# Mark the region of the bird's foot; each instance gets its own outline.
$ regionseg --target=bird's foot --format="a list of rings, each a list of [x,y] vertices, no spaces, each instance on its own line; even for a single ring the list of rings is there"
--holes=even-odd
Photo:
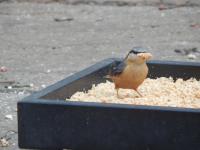
[[[123,99],[124,97],[117,95],[118,100],[119,99]]]
[[[143,97],[141,93],[140,95],[140,92],[139,92],[136,90],[135,90],[139,96],[139,97]]]
[[[117,93],[117,98],[119,99],[123,99],[123,97],[119,95],[119,89],[116,89]]]

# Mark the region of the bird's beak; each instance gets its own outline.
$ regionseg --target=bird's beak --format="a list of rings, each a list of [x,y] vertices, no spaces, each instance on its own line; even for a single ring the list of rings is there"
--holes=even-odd
[[[140,53],[136,55],[146,61],[151,59],[152,58],[152,54],[150,53]]]

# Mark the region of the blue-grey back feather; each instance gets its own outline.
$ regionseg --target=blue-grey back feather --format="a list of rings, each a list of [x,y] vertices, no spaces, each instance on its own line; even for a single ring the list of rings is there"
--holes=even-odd
[[[111,76],[117,76],[121,74],[124,70],[126,66],[125,62],[123,61],[121,62],[115,63],[111,66],[110,75]]]

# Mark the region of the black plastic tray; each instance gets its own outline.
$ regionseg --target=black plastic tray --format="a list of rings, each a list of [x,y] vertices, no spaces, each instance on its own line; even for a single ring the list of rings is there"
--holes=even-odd
[[[65,101],[66,97],[69,97],[77,91],[81,91],[90,89],[92,85],[105,81],[104,77],[107,73],[110,66],[114,62],[119,62],[119,59],[106,59],[51,86],[26,98],[18,103],[18,123],[19,147],[24,148],[51,149],[62,149],[67,148],[71,149],[98,150],[98,149],[105,150],[109,149],[118,150],[200,150],[200,109],[179,108],[150,106],[140,106],[121,104],[109,104],[97,103],[79,102]],[[162,76],[168,77],[171,76],[175,79],[180,78],[187,79],[192,77],[200,79],[200,63],[157,61],[150,61],[148,64],[150,70],[149,77],[154,78]]]

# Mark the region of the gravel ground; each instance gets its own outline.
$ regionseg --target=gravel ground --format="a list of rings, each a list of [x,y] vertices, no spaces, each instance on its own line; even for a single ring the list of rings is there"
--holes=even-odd
[[[154,55],[154,59],[165,60],[194,61],[199,61],[200,55],[200,11],[199,7],[180,7],[161,11],[155,6],[128,6],[120,7],[116,6],[84,5],[69,5],[54,3],[47,4],[31,3],[0,3],[0,66],[6,66],[9,70],[4,73],[0,73],[0,81],[9,80],[15,80],[14,88],[10,89],[9,85],[0,83],[0,137],[4,137],[6,133],[10,144],[6,147],[0,147],[3,150],[17,150],[17,133],[16,102],[33,92],[39,90],[64,78],[82,69],[103,59],[111,57],[123,57],[133,46],[142,46],[148,48],[150,52]]]

